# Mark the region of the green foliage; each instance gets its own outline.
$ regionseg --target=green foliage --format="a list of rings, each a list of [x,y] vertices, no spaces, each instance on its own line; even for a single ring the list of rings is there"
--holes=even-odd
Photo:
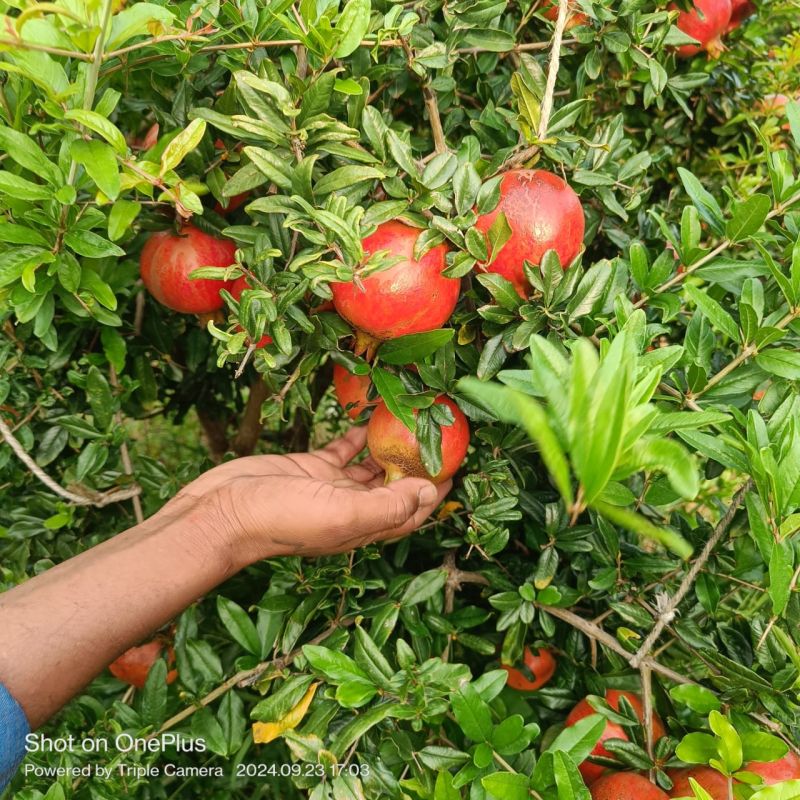
[[[587,20],[566,33],[553,97],[546,98],[552,22],[532,3],[232,0],[132,2],[4,0],[0,51],[0,416],[31,460],[68,492],[56,495],[4,444],[0,446],[0,590],[10,587],[135,523],[128,493],[138,487],[146,516],[212,463],[249,452],[287,452],[318,445],[347,425],[329,390],[333,362],[370,377],[376,394],[421,440],[426,465],[439,464],[440,427],[452,419],[433,399],[449,393],[471,421],[472,446],[446,507],[412,538],[340,557],[259,562],[183,613],[174,628],[178,682],[167,686],[163,659],[133,698],[108,674],[100,677],[46,728],[48,735],[141,736],[164,729],[206,740],[208,763],[225,774],[160,787],[148,778],[16,779],[9,795],[24,800],[132,796],[352,798],[589,800],[577,766],[590,754],[609,718],[629,736],[608,745],[606,764],[655,771],[680,763],[707,764],[740,780],[753,800],[800,797],[797,781],[762,789],[745,765],[779,758],[800,735],[800,397],[800,102],[771,109],[769,95],[796,95],[800,46],[795,7],[784,0],[760,3],[757,15],[729,36],[721,60],[676,60],[675,12],[647,0],[578,3]],[[385,342],[370,361],[353,353],[352,330],[329,306],[331,281],[359,280],[392,264],[379,254],[365,260],[360,239],[391,218],[419,227],[415,256],[446,242],[448,275],[462,280],[462,298],[445,329]],[[485,238],[475,221],[498,204],[500,176],[513,163],[559,172],[579,194],[586,220],[585,250],[568,266],[552,251],[526,270],[532,289],[524,299],[499,275],[485,271],[509,241],[510,225],[501,213]],[[237,243],[236,265],[204,268],[193,277],[248,278],[250,288],[212,321],[173,314],[146,295],[138,279],[137,257],[148,236],[177,217]],[[601,698],[609,688],[641,691],[640,662],[670,735],[652,746],[629,703],[614,711]],[[533,694],[510,689],[503,666],[521,665],[524,647],[551,647],[559,664],[552,682]],[[84,766],[98,757],[78,751],[30,757],[43,765]],[[567,710],[588,694],[597,713],[564,728]],[[163,754],[141,752],[113,757],[144,767],[163,763]],[[276,725],[271,741],[254,744],[250,724]],[[198,754],[169,751],[176,765],[198,766]],[[655,624],[661,634],[635,659]]]

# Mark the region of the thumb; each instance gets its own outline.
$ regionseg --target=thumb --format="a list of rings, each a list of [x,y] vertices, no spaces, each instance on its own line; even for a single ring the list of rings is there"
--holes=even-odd
[[[387,485],[356,493],[353,499],[355,506],[354,510],[355,524],[361,534],[372,535],[401,528],[414,519],[419,509],[426,508],[430,513],[439,496],[436,486],[428,480],[417,478],[403,478]]]

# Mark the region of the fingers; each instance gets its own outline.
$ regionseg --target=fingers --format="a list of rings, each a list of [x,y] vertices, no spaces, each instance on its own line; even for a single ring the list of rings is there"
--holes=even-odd
[[[407,478],[364,491],[349,493],[348,502],[353,520],[353,527],[369,541],[376,541],[388,532],[389,536],[412,531],[431,513],[449,488],[449,482],[438,488],[429,481],[418,478]]]
[[[421,503],[414,515],[402,525],[392,530],[381,531],[372,541],[381,541],[394,539],[411,533],[421,527],[445,498],[452,487],[452,481],[450,480],[436,486],[436,497],[431,503]]]
[[[366,426],[352,427],[344,436],[334,440],[325,447],[315,452],[315,455],[339,467],[344,467],[363,450],[366,444]]]

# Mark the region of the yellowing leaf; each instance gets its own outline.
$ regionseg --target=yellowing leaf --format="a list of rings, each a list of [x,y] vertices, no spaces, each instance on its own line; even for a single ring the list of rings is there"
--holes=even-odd
[[[437,520],[444,520],[459,510],[463,508],[463,506],[460,502],[454,501],[445,502],[437,514]]]
[[[281,719],[276,722],[263,723],[259,722],[253,724],[253,738],[255,743],[268,743],[279,737],[288,730],[294,729],[301,722],[308,710],[320,682],[312,684],[299,702]]]

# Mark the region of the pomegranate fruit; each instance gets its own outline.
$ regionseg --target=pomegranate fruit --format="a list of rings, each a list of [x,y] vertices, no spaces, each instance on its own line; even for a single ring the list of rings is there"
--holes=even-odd
[[[605,693],[605,700],[614,710],[618,711],[620,706],[620,699],[624,696],[632,706],[640,720],[644,720],[644,710],[640,696],[630,692],[610,689]],[[623,727],[607,719],[604,731],[591,754],[602,757],[612,757],[603,745],[604,741],[612,738],[628,740],[628,735]],[[568,716],[565,723],[567,727],[574,725],[582,719],[592,714],[596,713],[587,700],[583,698],[572,710]],[[592,785],[605,771],[604,767],[586,760],[579,765],[579,769],[587,785]],[[658,716],[654,714],[653,719],[654,742],[664,736],[666,732],[662,722]]]
[[[367,445],[372,457],[385,471],[387,482],[405,477],[417,477],[426,478],[436,483],[441,483],[453,476],[460,466],[466,455],[469,442],[469,426],[465,416],[453,401],[441,394],[434,403],[445,405],[451,410],[455,420],[448,426],[441,426],[442,467],[436,475],[429,474],[422,463],[419,444],[415,435],[398,419],[392,414],[384,403],[379,403],[373,412],[367,428]]]
[[[593,800],[668,800],[668,795],[656,785],[640,774],[633,772],[612,772],[596,780],[590,787],[591,796]]]
[[[731,0],[694,0],[694,7],[692,11],[680,11],[676,24],[681,31],[697,40],[699,44],[689,44],[678,47],[677,52],[679,57],[686,58],[691,57],[704,50],[711,56],[717,58],[725,48],[720,38],[727,30],[731,19],[732,9]],[[678,7],[672,4],[669,10],[674,10]]]
[[[524,672],[517,668],[500,665],[508,673],[507,686],[520,691],[536,691],[549,682],[554,674],[557,664],[551,650],[543,647],[534,651],[525,646],[523,657],[524,664],[533,676],[532,681]]]
[[[741,26],[744,21],[756,12],[756,6],[749,0],[732,0],[732,9],[730,21],[728,26],[725,32],[730,32]]]
[[[478,218],[475,226],[486,234],[500,212],[504,213],[512,233],[492,263],[485,267],[486,271],[497,273],[511,281],[520,295],[526,297],[529,287],[523,271],[523,261],[538,265],[547,250],[555,249],[565,270],[579,253],[582,245],[585,227],[583,210],[578,196],[566,182],[556,175],[544,170],[514,169],[504,175],[500,185],[500,198],[497,206],[493,211]]]
[[[246,289],[252,288],[248,282],[246,276],[242,276],[234,282],[229,291],[232,296],[237,302],[240,301],[242,294]],[[262,348],[269,344],[274,340],[268,335],[263,335],[256,345],[256,349]],[[237,330],[242,330],[241,326],[237,326]]]
[[[251,192],[245,192],[229,198],[226,206],[219,202],[215,203],[214,210],[219,215],[224,216],[232,213],[237,210],[249,200]]]
[[[362,288],[352,282],[331,284],[334,305],[338,313],[359,331],[377,340],[386,340],[405,335],[430,331],[440,328],[451,316],[459,297],[460,281],[441,275],[446,266],[447,245],[441,244],[431,249],[418,261],[413,258],[414,247],[421,231],[398,221],[391,221],[379,225],[376,231],[362,240],[365,253],[371,255],[380,251],[388,251],[388,257],[400,260],[392,266],[361,280]]]
[[[586,25],[589,19],[584,13],[575,11],[570,8],[567,19],[565,30],[568,31],[580,25]],[[556,22],[559,10],[557,0],[549,0],[549,2],[545,2],[545,8],[543,12],[543,16],[550,21]],[[569,5],[573,6],[574,2]]]
[[[137,647],[132,647],[109,665],[109,671],[118,679],[140,689],[144,687],[149,672],[154,663],[160,656],[165,646],[162,641],[156,639],[152,641]],[[167,663],[171,666],[175,661],[175,654],[172,646],[167,646]],[[170,684],[175,681],[178,675],[177,670],[173,669],[168,671],[166,682]]]
[[[164,231],[151,235],[143,248],[140,259],[140,274],[145,286],[153,297],[165,306],[175,311],[183,313],[206,314],[220,309],[224,303],[219,293],[222,288],[230,290],[233,282],[208,279],[190,279],[190,275],[194,270],[204,266],[227,267],[234,263],[236,246],[232,241],[213,237],[188,224],[183,226],[179,235],[171,231]]]
[[[728,800],[728,781],[726,777],[716,770],[707,766],[697,766],[689,768],[669,769],[666,773],[674,783],[669,797],[676,798],[686,797],[693,798],[694,792],[688,779],[692,778],[711,796],[712,800]]]
[[[377,401],[369,401],[367,396],[371,381],[369,375],[356,375],[350,372],[344,367],[338,363],[333,366],[333,384],[336,397],[341,406],[352,420],[357,418],[363,409],[376,405]]]
[[[772,785],[783,781],[800,780],[800,757],[790,750],[786,755],[776,761],[768,762],[749,762],[742,769],[760,775],[765,785]]]

